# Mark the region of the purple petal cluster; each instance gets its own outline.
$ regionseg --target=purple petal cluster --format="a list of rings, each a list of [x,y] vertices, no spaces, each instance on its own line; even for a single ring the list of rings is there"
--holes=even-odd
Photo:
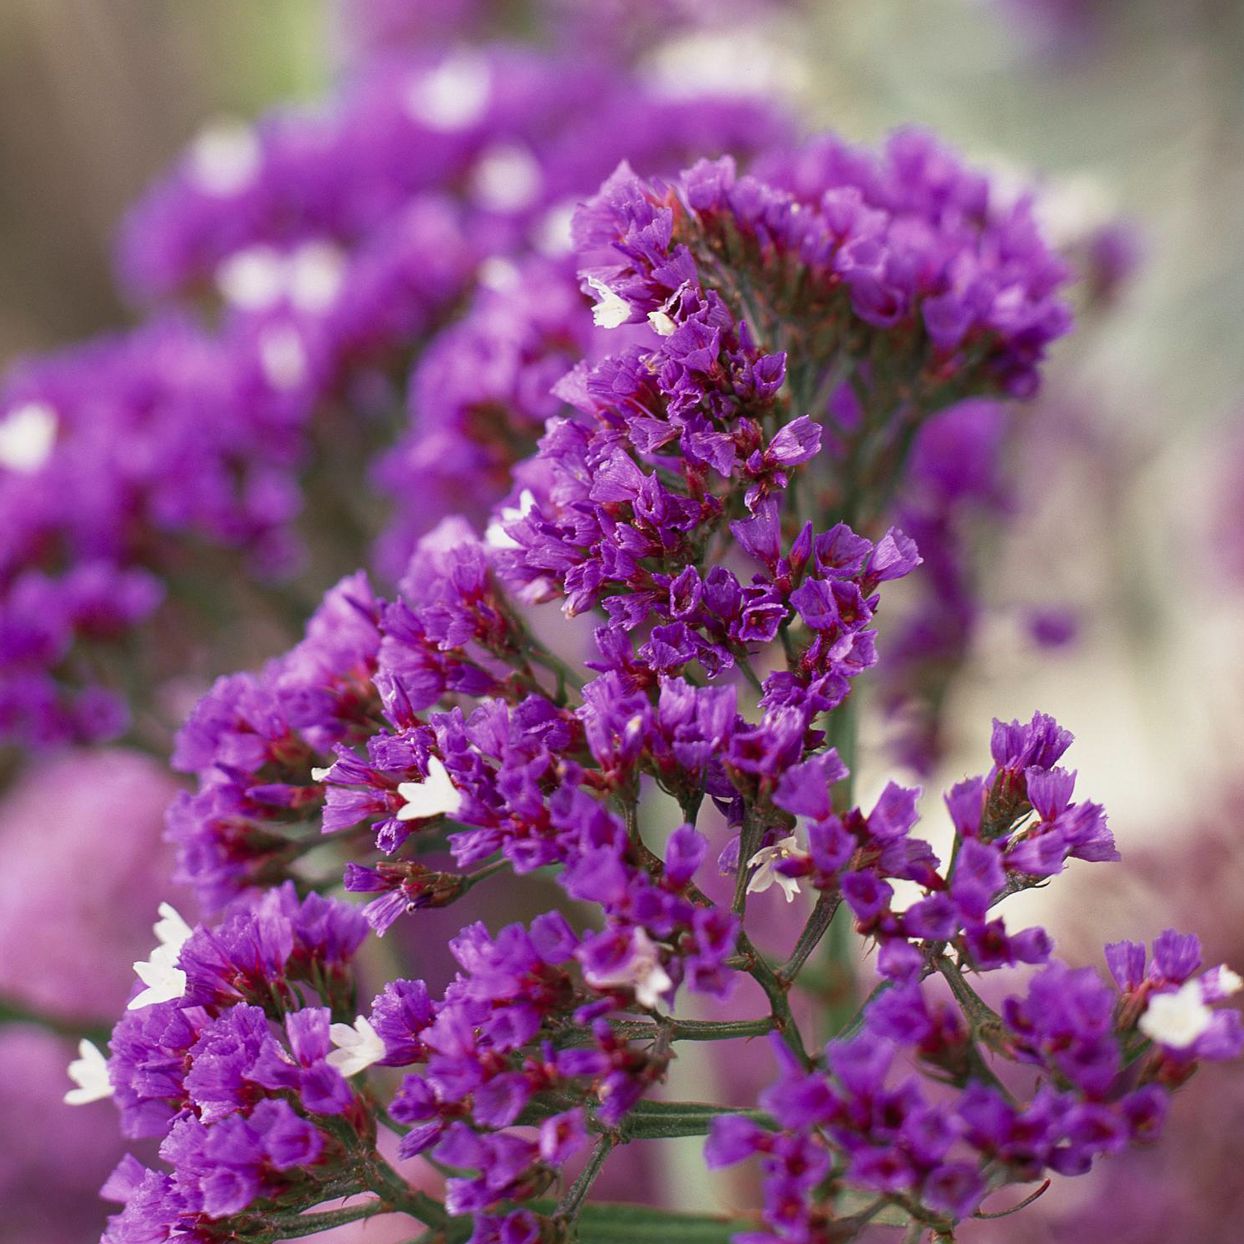
[[[352,1013],[353,983],[349,966],[367,928],[356,909],[312,894],[301,900],[289,886],[270,891],[255,902],[237,901],[217,926],[198,926],[181,948],[178,965],[187,978],[183,996],[127,1011],[112,1033],[108,1072],[126,1136],[160,1138],[160,1156],[172,1173],[145,1170],[128,1157],[104,1191],[126,1207],[111,1220],[105,1239],[115,1242],[216,1234],[219,1223],[257,1207],[298,1206],[323,1198],[318,1185],[344,1160],[342,1127],[367,1136],[366,1112],[345,1078],[331,1062],[330,1019]]]
[[[1166,1115],[1170,1082],[1161,1056],[1135,1063],[1128,1055],[1135,1036],[1117,994],[1093,971],[1053,963],[1031,979],[1026,995],[1007,999],[1001,1018],[972,1023],[915,981],[882,992],[868,1008],[859,1034],[831,1041],[810,1069],[775,1039],[779,1077],[759,1098],[777,1130],[740,1115],[716,1119],[705,1152],[710,1168],[760,1156],[765,1182],[765,1239],[789,1241],[849,1228],[849,1213],[832,1208],[839,1194],[850,1189],[903,1198],[917,1220],[944,1232],[975,1211],[988,1193],[1008,1183],[1038,1181],[1048,1174],[1079,1175],[1131,1142],[1154,1140]],[[1039,1071],[1037,1082],[1019,1094],[1000,1079],[993,1063],[999,1054],[1016,1056]],[[1221,1029],[1231,1028],[1240,1047],[1238,1012],[1217,1011]],[[1138,954],[1143,966],[1143,948],[1113,949],[1113,960]],[[1208,1057],[1230,1057],[1227,1044],[1210,1043]],[[912,1070],[933,1071],[940,1087]]]

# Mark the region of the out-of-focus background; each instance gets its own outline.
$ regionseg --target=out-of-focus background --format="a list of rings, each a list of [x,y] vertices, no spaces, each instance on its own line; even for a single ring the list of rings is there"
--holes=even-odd
[[[1103,941],[1182,923],[1203,933],[1211,955],[1244,967],[1244,832],[1235,807],[1244,783],[1244,10],[1238,0],[817,0],[767,9],[750,26],[679,35],[641,50],[650,71],[673,82],[716,81],[783,93],[807,121],[870,142],[898,124],[925,124],[1005,178],[1043,182],[1048,230],[1064,239],[1119,221],[1140,262],[1059,347],[1017,448],[1018,517],[986,576],[992,610],[967,675],[956,688],[948,756],[930,791],[982,766],[990,719],[1049,711],[1075,732],[1081,789],[1106,804],[1128,867],[1079,875],[1036,897],[1069,957],[1095,962]],[[400,23],[360,26],[378,1],[252,0],[7,0],[0,8],[0,361],[48,349],[128,321],[110,269],[115,224],[124,209],[206,123],[291,101],[312,106],[365,38],[401,38]],[[975,1229],[974,1240],[1181,1242],[1229,1237],[1244,1208],[1244,1175],[1222,1155],[1244,1141],[1244,1089],[1239,1071],[1214,1069],[1215,1086],[1183,1101],[1166,1151],[1068,1184],[1032,1217]],[[34,1069],[0,1088],[0,1241],[45,1244],[92,1236],[102,1210],[92,1194],[118,1147],[69,1121],[41,1067],[63,1067],[69,1045],[11,1023],[0,1030],[0,1066]],[[59,780],[13,794],[0,821],[0,852],[48,852],[52,868],[78,869],[85,836],[116,832],[91,823],[92,794],[127,775],[119,760],[88,780],[70,764]],[[113,874],[98,887],[99,919],[159,885],[136,872],[141,854],[112,856]],[[132,841],[156,842],[159,808],[135,808]],[[59,1178],[56,1207],[31,1192],[69,1164],[82,1178],[74,1187]],[[37,913],[22,913],[23,936],[50,945]],[[63,996],[46,1009],[67,1017],[98,1012]],[[30,825],[61,824],[64,852],[50,836],[30,840]],[[1118,1216],[1128,1198],[1147,1207],[1134,1223]],[[0,861],[0,908],[17,911],[21,895],[6,896]],[[72,939],[54,954],[72,963]]]

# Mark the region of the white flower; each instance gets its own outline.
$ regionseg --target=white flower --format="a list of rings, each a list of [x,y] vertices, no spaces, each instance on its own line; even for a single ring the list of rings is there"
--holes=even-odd
[[[1200,978],[1203,1002],[1219,1001],[1234,995],[1244,988],[1244,979],[1227,965],[1223,964],[1207,970]]]
[[[341,1023],[331,1024],[329,1032],[330,1038],[336,1049],[327,1055],[326,1062],[337,1069],[343,1077],[349,1078],[384,1058],[387,1052],[384,1042],[365,1016],[358,1016],[353,1026]]]
[[[808,71],[802,59],[781,43],[774,40],[764,26],[741,27],[747,33],[742,39],[736,31],[697,31],[687,36],[665,40],[650,59],[648,73],[662,94],[672,98],[685,98],[701,94],[725,91],[734,96],[747,95],[766,98],[800,98],[809,86]]]
[[[535,224],[531,232],[531,240],[540,253],[550,257],[557,257],[568,254],[573,250],[572,233],[572,221],[578,205],[577,200],[567,199],[554,204]]]
[[[799,879],[785,875],[775,869],[775,864],[783,860],[806,855],[798,848],[796,836],[791,835],[768,847],[764,847],[755,853],[748,862],[748,867],[757,869],[747,885],[747,893],[762,893],[776,884],[782,888],[786,902],[791,902],[800,891]]]
[[[488,107],[491,90],[491,75],[487,61],[476,53],[464,53],[446,58],[436,69],[422,76],[412,84],[406,95],[406,110],[411,119],[431,129],[443,132],[453,132],[466,129],[482,119]]]
[[[176,966],[182,947],[192,934],[191,928],[170,904],[162,903],[158,909],[159,919],[152,928],[158,943],[146,960],[133,963],[134,970],[146,988],[129,1001],[127,1009],[133,1010],[184,996],[187,981],[185,973]]]
[[[655,1009],[663,994],[671,988],[673,983],[660,961],[658,948],[641,927],[632,931],[630,957],[609,971],[585,969],[584,978],[590,986],[601,990],[619,987],[632,987],[639,1005]]]
[[[299,311],[314,314],[324,312],[335,302],[344,279],[347,258],[339,246],[323,239],[305,242],[292,253],[287,264],[287,285],[290,302]]]
[[[331,771],[332,765],[325,767],[312,767],[310,771],[310,775],[313,781],[321,783],[325,781]]]
[[[497,292],[507,292],[519,288],[521,281],[520,269],[510,260],[497,256],[489,256],[479,266],[476,273],[477,282],[485,288]]]
[[[274,388],[287,392],[296,389],[305,382],[308,372],[307,357],[301,335],[293,325],[277,325],[264,330],[259,339],[259,358],[265,377]]]
[[[476,201],[485,209],[498,212],[518,212],[530,206],[539,198],[543,183],[543,175],[539,165],[529,150],[517,144],[499,143],[489,147],[481,155],[471,175],[471,188]]]
[[[225,121],[210,126],[202,131],[191,146],[189,154],[189,170],[197,186],[206,193],[219,197],[229,197],[242,191],[255,179],[261,165],[261,147],[252,128],[242,123]]]
[[[423,782],[409,782],[398,785],[397,793],[407,802],[396,814],[398,820],[420,819],[443,814],[454,814],[462,805],[461,795],[454,786],[443,763],[437,757],[430,757],[428,763],[428,776]]]
[[[516,522],[527,515],[535,506],[535,495],[528,489],[523,489],[520,493],[518,506],[502,507],[495,518],[490,521],[485,532],[485,543],[492,548],[517,548],[521,545],[505,530],[505,525]]]
[[[601,281],[594,277],[588,276],[587,283],[600,298],[593,308],[593,320],[598,327],[615,328],[629,321],[631,310],[629,304]]]
[[[1200,980],[1187,981],[1175,992],[1155,994],[1138,1022],[1141,1032],[1155,1042],[1174,1049],[1184,1049],[1194,1044],[1211,1026],[1214,1012],[1205,1004]]]
[[[57,415],[51,407],[41,402],[29,402],[14,409],[0,423],[0,465],[21,473],[31,474],[41,469],[50,457],[55,444],[58,424]]]
[[[69,1077],[78,1087],[70,1090],[64,1095],[64,1101],[71,1105],[82,1105],[113,1096],[113,1087],[109,1079],[106,1059],[101,1050],[88,1040],[82,1039],[78,1045],[79,1057],[70,1063],[67,1070]]]
[[[284,258],[273,246],[257,245],[233,253],[217,267],[215,276],[217,288],[224,299],[233,306],[248,311],[260,311],[274,306],[286,293],[286,266]]]
[[[656,310],[648,313],[648,321],[652,328],[660,335],[666,337],[671,336],[676,330],[677,326],[670,316],[663,310]]]

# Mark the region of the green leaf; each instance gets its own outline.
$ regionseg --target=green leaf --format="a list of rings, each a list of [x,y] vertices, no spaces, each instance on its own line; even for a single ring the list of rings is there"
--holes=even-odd
[[[587,1203],[581,1209],[575,1225],[577,1235],[582,1244],[727,1244],[733,1234],[757,1228],[756,1220],[709,1215],[684,1214],[637,1204]],[[555,1207],[550,1203],[531,1207],[550,1215]]]
[[[728,1114],[744,1114],[771,1128],[772,1122],[763,1112],[748,1110],[734,1110],[706,1103],[682,1102],[642,1101],[633,1106],[618,1128],[625,1139],[660,1139],[707,1135],[713,1118]]]

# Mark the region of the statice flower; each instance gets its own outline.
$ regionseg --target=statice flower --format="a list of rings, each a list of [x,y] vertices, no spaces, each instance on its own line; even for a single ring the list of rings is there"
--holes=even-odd
[[[1061,265],[1041,243],[1026,203],[994,204],[988,184],[923,135],[901,134],[876,156],[825,138],[739,177],[731,160],[697,163],[671,182],[642,180],[623,164],[574,215],[572,256],[490,267],[491,289],[436,344],[414,386],[426,417],[385,466],[433,484],[428,513],[400,523],[389,554],[410,551],[394,592],[355,572],[326,594],[300,643],[259,671],[220,678],[180,731],[173,762],[194,779],[167,817],[179,870],[212,920],[191,930],[163,909],[156,948],[109,1046],[106,1086],[85,1050],[75,1070],[83,1096],[110,1088],[128,1135],[160,1137],[160,1171],[125,1162],[107,1187],[123,1203],[106,1240],[270,1239],[399,1211],[434,1232],[522,1244],[572,1231],[611,1152],[632,1140],[706,1134],[711,1166],[759,1155],[765,1176],[759,1240],[851,1239],[880,1222],[948,1235],[1002,1186],[1085,1171],[1100,1157],[1157,1133],[1172,1092],[1200,1062],[1238,1054],[1239,1020],[1219,1005],[1240,983],[1225,966],[1200,975],[1196,940],[1163,934],[1148,970],[1139,947],[1110,948],[1118,988],[1057,960],[1045,928],[1012,928],[999,904],[1079,863],[1117,858],[1106,816],[1061,765],[1073,736],[1047,715],[993,725],[989,769],[945,794],[953,846],[944,862],[921,832],[921,790],[892,780],[862,803],[853,788],[858,682],[887,657],[878,621],[896,581],[921,573],[922,551],[889,517],[910,476],[914,438],[977,403],[1031,392],[1045,346],[1066,327]],[[754,1106],[662,1100],[671,1061],[689,1042],[770,1037],[779,1069]],[[818,968],[832,981],[852,933],[876,949],[877,986],[866,1000],[808,988]],[[329,285],[324,264],[298,276],[307,240],[289,239],[255,271],[286,301]],[[435,985],[426,913],[478,891],[488,899],[450,941],[451,978]],[[390,971],[367,1008],[356,979],[377,937],[388,955],[418,944],[423,977]],[[802,919],[785,947],[763,915],[775,887]],[[978,479],[944,481],[928,447],[918,478],[951,496],[979,494]],[[1017,966],[1025,978],[995,1011],[978,977]],[[498,918],[510,892],[542,896],[520,921]],[[400,1172],[379,1155],[380,1132],[397,1137]],[[469,514],[431,520],[455,488]],[[591,652],[560,642],[579,617]],[[690,1018],[698,994],[727,1018]],[[832,1039],[809,1037],[818,1012]]]

